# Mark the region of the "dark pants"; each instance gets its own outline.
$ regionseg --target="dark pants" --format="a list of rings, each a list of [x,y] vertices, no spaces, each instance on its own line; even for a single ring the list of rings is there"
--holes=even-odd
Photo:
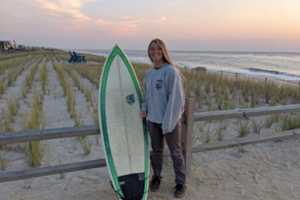
[[[150,156],[151,161],[151,165],[152,167],[154,176],[161,176],[161,175],[163,160],[164,138],[165,138],[172,157],[174,170],[176,178],[175,179],[176,184],[185,184],[186,175],[185,172],[185,164],[183,155],[180,143],[180,124],[178,123],[173,131],[164,135],[163,135],[161,127],[161,124],[155,123],[148,121],[148,126],[151,138],[151,142],[152,150]]]

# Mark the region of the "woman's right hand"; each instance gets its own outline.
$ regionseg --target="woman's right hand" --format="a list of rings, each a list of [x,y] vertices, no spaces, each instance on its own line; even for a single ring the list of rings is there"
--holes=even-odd
[[[140,117],[142,118],[146,118],[147,114],[146,112],[140,112]]]

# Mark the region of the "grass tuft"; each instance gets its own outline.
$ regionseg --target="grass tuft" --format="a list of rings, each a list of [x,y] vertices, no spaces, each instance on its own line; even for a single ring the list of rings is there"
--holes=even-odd
[[[249,122],[247,121],[243,121],[239,120],[238,123],[238,127],[239,137],[246,137],[250,132]]]
[[[26,128],[31,129],[40,129],[42,125],[43,111],[43,99],[42,95],[36,94],[35,93],[32,99],[31,111],[28,116],[26,123]],[[41,146],[40,141],[33,141],[28,143],[28,150],[29,164],[34,167],[37,167],[41,165],[41,163],[43,155]]]
[[[281,126],[281,128],[284,132],[284,130],[289,130],[293,129],[300,128],[300,116],[298,115],[289,115],[282,117],[280,124]]]
[[[40,79],[42,83],[42,86],[43,94],[46,94],[47,92],[47,88],[46,90],[48,83],[48,76],[47,71],[46,64],[44,64],[41,66],[40,75]]]

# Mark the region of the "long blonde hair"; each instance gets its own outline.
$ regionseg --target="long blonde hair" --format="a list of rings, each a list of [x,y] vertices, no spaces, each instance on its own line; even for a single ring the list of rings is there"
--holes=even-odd
[[[149,43],[148,50],[148,56],[150,59],[152,63],[153,61],[150,55],[150,48],[153,43],[154,43],[161,49],[163,57],[163,61],[168,64],[172,64],[173,66],[173,64],[169,55],[167,48],[165,44],[161,39],[157,38],[155,39],[154,39]]]
[[[184,83],[184,77],[180,70],[178,66],[174,65],[169,55],[168,50],[165,44],[161,39],[157,38],[154,39],[149,43],[148,48],[148,56],[150,59],[152,63],[153,61],[150,55],[150,48],[153,43],[154,43],[161,49],[163,57],[163,61],[168,64],[171,64],[181,77]]]

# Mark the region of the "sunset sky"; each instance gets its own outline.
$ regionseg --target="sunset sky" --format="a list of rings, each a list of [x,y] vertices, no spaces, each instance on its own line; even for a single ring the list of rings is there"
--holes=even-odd
[[[0,40],[15,40],[26,45],[43,46],[62,48],[102,49],[111,48],[114,43],[118,43],[125,49],[144,49],[152,38],[159,37],[166,41],[170,49],[179,50],[259,51],[300,51],[300,0],[152,0],[146,1],[138,0],[8,0],[1,0],[0,13]]]

